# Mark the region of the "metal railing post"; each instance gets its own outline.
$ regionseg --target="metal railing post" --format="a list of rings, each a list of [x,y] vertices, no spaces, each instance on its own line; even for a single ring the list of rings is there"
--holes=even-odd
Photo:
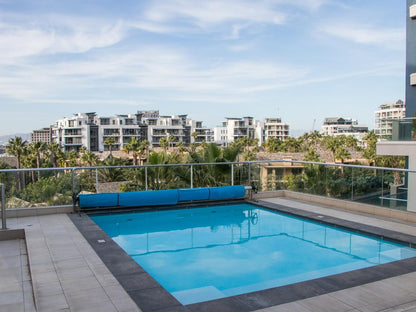
[[[95,173],[96,183],[96,193],[98,193],[98,169],[95,169]]]
[[[248,185],[251,185],[251,163],[249,163],[248,166]]]
[[[190,187],[193,188],[193,165],[191,165],[190,179],[191,181],[190,180],[191,184]]]
[[[381,188],[381,206],[384,207],[384,170],[382,170],[382,181],[381,185],[382,183]]]
[[[2,212],[1,210],[2,226],[2,230],[6,230],[7,229],[6,222],[6,213],[5,196],[5,186],[4,184],[0,184],[1,190],[1,204]]]
[[[234,164],[231,164],[231,185],[234,185]]]
[[[351,168],[351,200],[354,200],[354,168]]]
[[[72,192],[73,208],[73,212],[77,212],[76,209],[76,200],[75,183],[75,170],[73,167],[71,170],[71,178]]]
[[[145,167],[145,188],[147,192],[148,189],[148,167]]]

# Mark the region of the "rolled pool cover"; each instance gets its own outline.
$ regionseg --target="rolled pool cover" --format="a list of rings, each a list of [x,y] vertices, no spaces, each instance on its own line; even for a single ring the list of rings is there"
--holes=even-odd
[[[179,189],[178,192],[179,192],[179,196],[178,201],[189,201],[204,200],[208,200],[209,198],[210,193],[209,188],[196,188],[192,189]]]
[[[80,194],[79,197],[79,206],[80,208],[91,207],[109,207],[118,206],[118,201],[119,193],[100,193],[96,194]]]
[[[209,188],[210,192],[210,196],[209,199],[212,200],[231,199],[238,198],[242,198],[246,195],[246,190],[244,186],[242,185],[233,185],[235,186],[231,186],[213,187]]]
[[[174,190],[169,190],[147,191],[139,191],[131,192],[119,193],[119,206],[130,207],[144,206],[167,205],[174,205],[178,203],[178,190],[176,189]]]

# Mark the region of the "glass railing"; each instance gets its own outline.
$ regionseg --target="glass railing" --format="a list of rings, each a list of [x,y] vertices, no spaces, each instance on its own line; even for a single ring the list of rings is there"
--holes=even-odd
[[[0,183],[5,184],[5,200],[7,208],[72,205],[74,197],[80,193],[92,193],[125,192],[143,190],[151,190],[206,187],[232,185],[254,186],[260,192],[285,190],[368,204],[402,210],[407,210],[409,192],[416,189],[408,186],[415,180],[416,171],[412,170],[325,163],[283,160],[263,161],[181,164],[130,166],[83,167],[28,169],[0,169]]]
[[[416,118],[414,117],[407,117],[409,118],[398,119],[394,119],[388,120],[388,123],[391,123],[392,130],[391,134],[386,136],[387,139],[393,141],[416,141]]]

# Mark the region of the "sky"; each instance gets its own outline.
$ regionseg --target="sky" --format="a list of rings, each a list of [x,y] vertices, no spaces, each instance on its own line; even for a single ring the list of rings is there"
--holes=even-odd
[[[405,26],[406,0],[193,0],[0,0],[0,135],[24,133],[54,124],[56,120],[81,112],[96,112],[101,116],[135,113],[139,110],[159,110],[161,115],[187,114],[190,118],[202,121],[209,127],[217,126],[227,117],[252,116],[259,120],[269,117],[279,117],[290,125],[293,135],[319,129],[325,117],[355,118],[361,124],[374,129],[374,110],[383,103],[403,99],[405,92]]]

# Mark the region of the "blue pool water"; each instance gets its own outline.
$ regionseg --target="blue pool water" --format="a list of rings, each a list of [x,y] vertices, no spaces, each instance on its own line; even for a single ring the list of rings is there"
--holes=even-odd
[[[405,246],[354,233],[268,210],[249,204],[239,204],[186,209],[96,216],[90,217],[138,263],[166,289],[183,304],[190,304],[289,284],[416,256],[416,250]]]

